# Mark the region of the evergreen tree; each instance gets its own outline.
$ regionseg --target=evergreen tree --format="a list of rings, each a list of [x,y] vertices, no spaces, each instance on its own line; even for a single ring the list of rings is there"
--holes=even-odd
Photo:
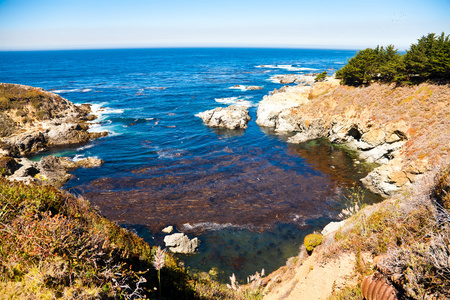
[[[450,36],[443,33],[439,36],[433,33],[431,33],[418,40],[417,44],[412,44],[406,54],[402,56],[391,44],[385,48],[378,46],[374,49],[369,48],[360,51],[352,58],[348,62],[345,66],[336,72],[336,78],[340,78],[344,84],[351,85],[357,85],[369,84],[374,81],[386,82],[387,83],[394,82],[398,84],[413,83],[419,83],[427,80],[448,82],[450,79]]]

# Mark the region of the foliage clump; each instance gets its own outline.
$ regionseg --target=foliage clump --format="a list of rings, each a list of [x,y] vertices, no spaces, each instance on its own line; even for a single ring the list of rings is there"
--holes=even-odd
[[[327,71],[323,71],[325,72],[320,73],[317,75],[315,77],[314,81],[317,82],[321,82],[325,80],[328,74],[327,75]]]
[[[304,244],[308,252],[311,252],[313,249],[321,244],[323,240],[323,236],[321,234],[315,233],[311,233],[313,234],[308,234],[304,239]]]
[[[351,251],[356,253],[367,252],[384,257],[378,267],[383,274],[388,277],[402,294],[413,299],[425,299],[431,295],[435,295],[440,299],[450,298],[450,213],[442,207],[442,195],[447,195],[449,171],[448,167],[438,172],[437,176],[429,175],[415,185],[413,190],[402,198],[381,203],[375,207],[370,212],[360,211],[352,217],[354,226],[346,232],[337,232],[336,237],[337,245],[334,251],[339,247],[343,250]],[[367,267],[358,270],[361,274],[371,270]]]
[[[392,45],[385,47],[377,46],[375,49],[369,48],[360,51],[352,58],[348,62],[345,66],[336,72],[336,78],[341,79],[344,84],[358,86],[371,83],[375,81],[387,83],[407,84],[420,83],[427,81],[448,82],[450,79],[450,35],[430,33],[426,36],[421,37],[416,44],[412,44],[407,52],[403,55]]]
[[[257,299],[257,294],[250,294],[246,297],[209,278],[189,274],[184,268],[180,267],[174,258],[160,249],[151,246],[132,232],[122,228],[104,218],[85,199],[66,194],[50,186],[27,185],[19,182],[12,182],[0,177],[0,292],[5,298],[22,299],[202,299]]]

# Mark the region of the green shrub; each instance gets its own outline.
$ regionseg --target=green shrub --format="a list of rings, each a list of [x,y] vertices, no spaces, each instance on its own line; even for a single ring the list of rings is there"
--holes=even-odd
[[[314,248],[321,244],[323,240],[323,236],[321,234],[315,233],[311,233],[313,234],[308,234],[304,239],[304,244],[308,252],[314,251],[313,250]]]
[[[317,75],[316,76],[314,80],[316,82],[321,82],[325,80],[327,76],[328,76],[327,71],[325,71]]]

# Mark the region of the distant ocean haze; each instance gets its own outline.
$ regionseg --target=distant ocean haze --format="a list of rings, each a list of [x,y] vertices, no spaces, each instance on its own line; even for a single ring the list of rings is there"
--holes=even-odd
[[[255,122],[258,102],[273,90],[284,86],[273,79],[276,75],[317,73],[325,71],[333,75],[356,51],[297,49],[128,49],[124,50],[40,51],[36,52],[0,52],[1,81],[36,86],[55,92],[75,103],[89,103],[98,118],[91,126],[91,131],[108,131],[109,135],[85,145],[50,151],[44,154],[63,155],[76,159],[91,156],[100,158],[106,162],[97,169],[79,169],[74,171],[75,178],[66,185],[66,189],[84,196],[100,208],[103,215],[136,232],[150,243],[164,246],[161,229],[170,225],[192,237],[197,236],[201,239],[200,253],[182,258],[190,268],[207,271],[215,266],[220,270],[219,277],[225,280],[234,272],[241,279],[264,268],[269,272],[283,265],[288,257],[295,255],[305,235],[337,219],[342,193],[361,178],[365,171],[361,165],[354,165],[346,151],[321,140],[301,145],[286,144],[286,136],[274,135],[270,129],[257,126]],[[235,131],[209,128],[196,116],[199,112],[232,104],[247,106],[252,119],[247,129]],[[232,88],[255,86],[263,89]]]

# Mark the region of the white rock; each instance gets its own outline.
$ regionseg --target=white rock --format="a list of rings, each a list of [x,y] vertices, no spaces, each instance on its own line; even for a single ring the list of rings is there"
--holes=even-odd
[[[346,220],[342,220],[344,221],[336,222],[331,222],[324,227],[321,233],[324,237],[325,236],[329,234],[334,233],[344,226],[346,222]]]
[[[261,126],[268,127],[276,127],[278,123],[278,119],[281,112],[287,109],[297,107],[309,101],[308,97],[311,87],[307,86],[295,86],[291,87],[286,87],[285,91],[281,93],[275,93],[269,96],[264,96],[263,100],[259,103],[257,113],[257,118],[256,123]]]
[[[171,235],[167,235],[164,239],[165,244],[166,246],[171,252],[176,253],[191,254],[196,252],[199,246],[200,242],[198,238],[195,238],[191,240],[183,233],[175,233]]]
[[[247,107],[241,106],[232,105],[225,108],[221,107],[199,113],[198,115],[203,121],[207,125],[211,127],[223,127],[229,129],[243,129],[247,128],[247,124],[250,120],[250,118]]]
[[[162,230],[163,233],[169,234],[173,232],[173,226],[168,226],[163,229]]]

